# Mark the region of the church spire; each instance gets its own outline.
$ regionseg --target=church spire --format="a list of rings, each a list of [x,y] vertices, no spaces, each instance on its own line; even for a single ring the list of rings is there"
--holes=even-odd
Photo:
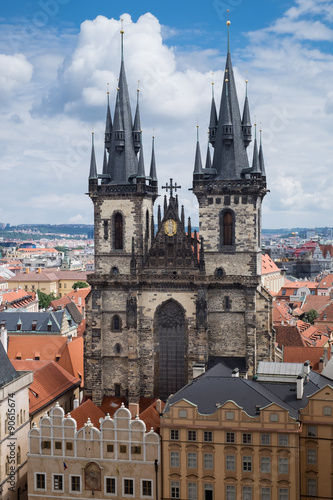
[[[246,92],[243,111],[242,124],[242,128],[245,147],[248,147],[252,139],[251,130],[251,123],[249,107],[247,92],[247,88],[248,80],[246,80]]]
[[[199,125],[197,125],[197,138],[196,151],[195,158],[194,175],[200,175],[203,173],[202,166],[201,152],[200,148],[199,137]]]
[[[123,39],[124,31],[122,24],[121,29],[121,62],[117,97],[111,137],[111,142],[109,152],[108,173],[110,176],[112,184],[127,184],[136,176],[138,169],[138,162],[133,141],[133,126],[131,108],[124,63],[124,58]]]
[[[138,87],[137,92],[137,101],[136,110],[133,128],[133,141],[136,155],[139,152],[141,143],[141,123],[140,119],[139,100],[139,95],[140,91]]]
[[[92,132],[92,141],[91,158],[90,167],[89,180],[96,179],[96,181],[98,177],[97,174],[96,160],[95,156],[94,137],[94,132]]]
[[[255,137],[253,151],[253,158],[252,165],[251,174],[261,175],[261,172],[259,163],[259,159],[257,142],[256,125],[257,125],[255,122]]]
[[[262,131],[260,128],[260,139],[259,156],[259,162],[261,174],[264,177],[266,177],[265,166],[263,153],[262,142]]]
[[[153,134],[152,141],[152,152],[151,156],[150,173],[151,182],[157,183],[156,163],[155,160],[155,138]]]
[[[242,124],[231,58],[230,51],[230,46],[228,42],[228,50],[225,68],[224,79],[222,93],[218,123],[216,134],[215,147],[213,162],[213,168],[217,173],[217,178],[228,180],[240,179],[243,169],[249,168],[248,159],[242,133]],[[229,32],[230,21],[227,22]]]
[[[210,114],[209,131],[209,138],[210,142],[213,146],[215,145],[216,135],[217,126],[218,122],[217,118],[217,114],[214,95],[214,82],[212,82],[212,95],[211,110]]]
[[[137,178],[145,178],[145,174],[144,159],[143,151],[142,138],[142,131],[141,134],[141,141],[139,158],[138,167]]]
[[[209,142],[208,140],[207,151],[206,158],[205,169],[211,169],[212,165],[211,158],[210,148],[209,146]]]
[[[112,123],[110,108],[109,97],[109,89],[107,92],[107,112],[106,117],[105,136],[105,147],[109,152],[109,149],[111,145]]]

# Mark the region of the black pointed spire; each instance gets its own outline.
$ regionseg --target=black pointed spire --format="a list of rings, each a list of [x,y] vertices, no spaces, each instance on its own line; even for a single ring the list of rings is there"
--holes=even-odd
[[[209,141],[207,147],[206,161],[205,165],[205,169],[211,169],[212,167],[211,156],[210,152]]]
[[[98,177],[97,174],[96,160],[95,156],[94,137],[94,132],[92,132],[92,141],[91,158],[90,167],[89,180],[92,179],[96,179],[96,181]]]
[[[139,158],[138,167],[137,178],[145,178],[145,174],[144,159],[143,149],[142,140],[142,133],[140,137],[141,138],[141,142]]]
[[[260,139],[259,156],[259,162],[261,174],[264,177],[266,177],[265,166],[263,153],[262,142],[262,131],[260,128]]]
[[[109,99],[109,89],[107,92],[107,112],[106,117],[105,136],[105,146],[108,151],[111,145],[112,124]]]
[[[135,152],[136,154],[139,152],[141,144],[141,123],[140,119],[139,100],[139,93],[140,91],[138,87],[137,92],[137,103],[135,116],[133,128],[133,140]]]
[[[158,205],[158,229],[160,228],[161,224],[162,217],[161,216],[161,207],[162,206]]]
[[[154,216],[152,213],[151,218],[151,239],[152,241],[155,235],[155,229]]]
[[[232,180],[241,178],[242,171],[249,167],[247,155],[243,137],[242,124],[237,95],[230,53],[230,45],[228,41],[228,50],[225,69],[225,75],[223,85],[218,124],[216,134],[214,157],[212,167],[216,170],[218,179]],[[227,22],[229,35],[230,21]]]
[[[185,218],[184,205],[182,205],[181,208],[181,221],[183,229],[185,230]]]
[[[191,240],[192,239],[191,232],[191,219],[192,218],[188,217],[188,237],[190,244],[192,243]]]
[[[157,183],[156,163],[155,160],[155,138],[153,134],[152,141],[152,151],[151,158],[150,171],[150,175],[149,173],[152,183]]]
[[[256,123],[255,125],[255,137],[253,151],[253,158],[252,165],[251,174],[260,175],[261,175],[260,165],[259,164],[259,159],[257,142],[256,131]]]
[[[203,172],[202,167],[202,163],[200,146],[199,139],[199,127],[197,124],[197,137],[196,152],[195,157],[194,174],[197,175],[202,175]]]
[[[214,82],[212,82],[212,99],[210,116],[209,129],[209,137],[210,143],[214,146],[215,144],[217,127],[218,123],[217,114],[214,96]]]
[[[245,147],[248,147],[252,139],[251,128],[251,123],[249,107],[247,92],[247,88],[248,80],[246,80],[246,92],[243,111],[242,124],[242,128],[244,140]]]

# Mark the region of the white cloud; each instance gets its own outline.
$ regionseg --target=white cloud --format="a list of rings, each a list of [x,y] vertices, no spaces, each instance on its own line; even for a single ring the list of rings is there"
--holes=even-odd
[[[30,81],[33,73],[33,68],[31,64],[27,61],[26,57],[22,54],[16,54],[12,55],[0,54],[0,92],[1,94],[5,93],[6,95],[10,94],[19,87],[21,87]]]

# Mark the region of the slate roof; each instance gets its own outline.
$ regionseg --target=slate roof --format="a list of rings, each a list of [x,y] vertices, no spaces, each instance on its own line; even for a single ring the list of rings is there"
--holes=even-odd
[[[0,386],[1,388],[18,378],[20,376],[15,369],[11,363],[8,357],[2,344],[2,342],[0,342]]]
[[[225,371],[221,364],[218,364],[204,374],[192,381],[179,391],[168,399],[164,411],[168,412],[171,405],[183,399],[196,406],[199,413],[205,415],[215,413],[219,405],[223,405],[228,401],[232,401],[239,406],[250,416],[257,417],[257,406],[263,408],[275,403],[288,410],[291,418],[297,418],[299,410],[305,407],[308,403],[308,397],[321,388],[327,385],[333,386],[332,381],[316,373],[311,371],[309,375],[309,381],[304,384],[304,388],[303,399],[297,400],[296,396],[296,383],[292,382],[259,382],[255,380],[245,379],[238,377],[228,377],[224,376]]]
[[[17,311],[13,309],[9,309],[6,311],[0,312],[0,323],[4,322],[8,333],[13,332],[29,332],[36,331],[36,334],[40,333],[51,334],[60,334],[63,317],[64,313],[69,321],[72,319],[70,312],[62,310],[58,311],[33,312],[25,311]],[[18,330],[17,326],[20,322],[21,326],[20,330]],[[33,329],[33,323],[37,326]]]

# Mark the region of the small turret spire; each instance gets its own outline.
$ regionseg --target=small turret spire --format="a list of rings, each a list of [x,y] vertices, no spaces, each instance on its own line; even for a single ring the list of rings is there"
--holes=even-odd
[[[145,178],[145,174],[144,159],[143,151],[142,138],[142,130],[141,132],[141,142],[139,158],[138,167],[138,171],[137,178]]]
[[[139,86],[139,82],[138,80],[137,97],[137,103],[135,116],[133,128],[133,142],[135,150],[136,155],[140,149],[141,141],[141,123],[140,119],[139,100],[139,95],[140,91]]]
[[[157,182],[156,166],[155,157],[155,146],[154,148],[155,142],[155,137],[153,134],[152,139],[152,151],[150,169],[150,177],[152,182]]]
[[[256,123],[254,124],[255,128],[255,136],[253,152],[253,160],[252,165],[251,174],[261,174],[260,166],[259,163],[259,159],[257,143],[256,126],[257,125]]]
[[[95,154],[94,141],[94,132],[92,132],[92,142],[91,157],[90,168],[89,179],[97,179],[97,171]]]
[[[108,86],[107,95],[107,111],[106,118],[105,137],[105,146],[109,152],[109,150],[111,145],[112,122],[110,109],[109,96],[109,83],[106,85]]]
[[[212,99],[210,116],[209,129],[209,139],[212,145],[214,146],[215,142],[216,133],[218,122],[217,118],[217,114],[214,96],[214,81],[212,81]]]
[[[194,174],[200,175],[203,173],[202,170],[202,164],[200,147],[199,138],[199,125],[197,125],[197,139],[196,150],[195,159]]]
[[[246,92],[243,111],[242,124],[242,129],[245,147],[247,148],[250,143],[252,139],[251,128],[252,128],[251,123],[249,107],[248,98],[247,93],[248,81],[246,78]]]
[[[263,153],[262,142],[262,129],[260,129],[260,139],[259,156],[259,163],[262,177],[266,177],[265,166]]]

